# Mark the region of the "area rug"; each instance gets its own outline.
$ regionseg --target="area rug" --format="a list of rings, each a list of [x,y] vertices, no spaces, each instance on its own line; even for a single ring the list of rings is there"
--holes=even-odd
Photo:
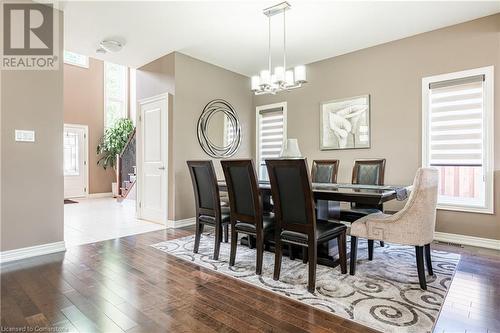
[[[385,247],[375,246],[373,261],[367,261],[367,242],[360,239],[356,275],[340,274],[340,267],[332,268],[321,265],[317,265],[317,275],[316,290],[314,294],[307,292],[307,265],[298,259],[293,261],[283,256],[280,281],[272,280],[274,265],[274,253],[265,251],[264,255],[262,276],[255,275],[255,250],[238,244],[235,267],[229,267],[230,243],[221,243],[219,261],[212,260],[214,238],[212,234],[202,234],[198,255],[193,253],[194,235],[150,245],[155,248],[171,255],[275,293],[279,294],[369,327],[385,332],[431,332],[436,321],[454,275],[455,270],[461,255],[432,250],[434,276],[427,276],[428,291],[420,290],[416,268],[414,248],[385,243]]]

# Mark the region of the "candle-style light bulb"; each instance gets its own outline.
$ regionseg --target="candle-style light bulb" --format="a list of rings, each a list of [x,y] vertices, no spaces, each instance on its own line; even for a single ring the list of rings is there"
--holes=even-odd
[[[258,76],[252,76],[251,81],[251,89],[252,91],[256,91],[260,89],[260,77]]]
[[[296,66],[294,69],[295,81],[298,83],[302,83],[306,82],[306,70],[305,66],[301,65],[300,66]]]

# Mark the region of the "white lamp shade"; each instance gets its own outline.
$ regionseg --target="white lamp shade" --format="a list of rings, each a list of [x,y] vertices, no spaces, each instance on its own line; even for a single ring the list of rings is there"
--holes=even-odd
[[[302,156],[298,144],[298,140],[296,139],[288,139],[284,142],[283,147],[279,157],[284,158],[301,158]]]
[[[251,81],[251,90],[254,91],[259,90],[260,82],[260,77],[258,76],[252,76]]]
[[[270,85],[271,83],[271,75],[269,71],[270,70],[262,70],[260,73],[260,85]]]
[[[301,65],[302,66],[296,66],[294,69],[295,81],[299,83],[306,82],[306,70],[305,66]]]
[[[295,84],[294,77],[294,72],[291,70],[287,70],[285,74],[285,81],[287,85],[291,85],[290,86]]]
[[[283,67],[281,66],[279,66],[274,69],[274,73],[275,79],[274,77],[273,83],[277,83],[284,82],[285,80],[285,71]]]

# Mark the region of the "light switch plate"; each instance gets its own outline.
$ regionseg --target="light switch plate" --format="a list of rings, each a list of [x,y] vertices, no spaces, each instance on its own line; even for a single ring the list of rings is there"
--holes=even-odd
[[[31,130],[15,130],[15,141],[22,142],[35,142],[35,131]]]

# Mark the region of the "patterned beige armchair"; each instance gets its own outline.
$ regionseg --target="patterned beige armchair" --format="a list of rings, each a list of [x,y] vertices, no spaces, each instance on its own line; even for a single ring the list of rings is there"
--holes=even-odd
[[[429,168],[420,168],[417,171],[413,184],[413,189],[405,206],[402,210],[393,215],[389,215],[381,213],[370,214],[354,222],[351,227],[351,249],[350,274],[354,275],[355,271],[357,252],[357,237],[369,239],[369,260],[373,259],[373,240],[385,241],[405,245],[415,246],[416,250],[416,257],[419,282],[422,289],[426,290],[426,283],[424,267],[424,247],[427,268],[430,275],[433,275],[430,250],[430,244],[433,240],[434,236],[436,213],[438,178],[438,173],[437,169]]]

